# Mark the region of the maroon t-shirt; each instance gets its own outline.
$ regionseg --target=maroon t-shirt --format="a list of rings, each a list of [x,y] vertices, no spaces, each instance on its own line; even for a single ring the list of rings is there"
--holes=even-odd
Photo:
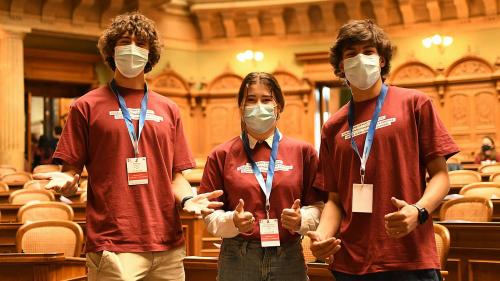
[[[396,270],[440,269],[434,236],[432,219],[421,225],[408,235],[400,239],[389,238],[384,227],[384,215],[397,211],[391,202],[391,196],[404,200],[410,204],[417,202],[423,195],[425,188],[426,163],[440,155],[447,158],[460,151],[439,118],[432,104],[431,99],[418,91],[390,86],[379,117],[373,143],[366,167],[365,183],[373,184],[373,213],[352,213],[352,183],[360,183],[360,160],[351,146],[347,117],[348,113],[348,105],[344,106],[329,119],[323,127],[320,154],[320,165],[323,170],[326,191],[338,193],[344,213],[340,228],[341,249],[335,256],[332,269],[351,274],[360,274]],[[358,148],[362,154],[369,123],[375,110],[377,98],[355,103],[354,137]]]
[[[126,159],[134,157],[133,146],[116,97],[107,86],[91,91],[75,101],[71,108],[67,122],[60,139],[54,157],[77,167],[86,166],[89,174],[88,185],[87,218],[86,222],[87,232],[86,251],[93,252],[105,250],[117,252],[133,252],[162,251],[184,244],[180,217],[177,210],[171,182],[175,173],[194,167],[194,162],[185,137],[178,107],[169,99],[151,91],[148,96],[147,113],[145,124],[139,142],[140,157],[146,157],[149,184],[128,186],[126,170]],[[137,133],[140,105],[145,91],[119,87],[119,91],[124,97]]]
[[[252,213],[256,220],[252,235],[246,235],[240,234],[239,236],[246,239],[260,241],[259,220],[266,218],[265,207],[265,195],[257,181],[247,157],[240,137],[236,137],[215,148],[208,156],[201,183],[200,192],[208,192],[220,189],[225,193],[217,200],[224,203],[223,210],[228,211],[233,211],[237,205],[240,198],[244,200],[244,210]],[[282,135],[279,145],[270,199],[270,218],[279,220],[280,243],[286,243],[300,236],[296,233],[292,234],[287,230],[281,227],[281,214],[283,209],[291,207],[296,199],[300,199],[302,205],[307,205],[321,201],[325,202],[327,198],[327,193],[322,191],[322,177],[317,173],[318,167],[318,156],[316,150],[309,144]],[[252,156],[266,180],[267,172],[271,149],[266,142],[257,143],[252,152]]]

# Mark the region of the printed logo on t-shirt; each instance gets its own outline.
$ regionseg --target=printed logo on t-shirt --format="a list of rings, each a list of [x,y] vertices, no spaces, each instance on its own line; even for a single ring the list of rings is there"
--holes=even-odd
[[[158,122],[162,122],[163,121],[163,117],[161,116],[155,115],[155,111],[148,109],[146,113],[146,120]],[[138,108],[130,108],[127,110],[129,110],[132,120],[139,120],[140,113],[140,109]],[[123,115],[120,108],[116,111],[111,111],[110,110],[109,115],[114,116],[114,120],[123,119]]]
[[[358,136],[359,135],[366,134],[370,125],[371,121],[372,120],[368,120],[361,123],[357,124],[353,127],[353,133],[354,137]],[[390,126],[396,121],[395,117],[387,119],[388,118],[384,115],[379,117],[376,127],[376,129],[379,129],[385,127]],[[342,138],[346,140],[351,138],[350,131],[348,130],[341,134]]]
[[[288,171],[293,170],[293,165],[284,165],[282,160],[276,160],[275,167],[275,171]],[[249,173],[249,174],[253,173],[253,171],[250,163],[246,163],[246,164],[239,167],[237,167],[237,171],[241,173]],[[258,161],[256,163],[261,173],[267,173],[269,164],[269,161]]]

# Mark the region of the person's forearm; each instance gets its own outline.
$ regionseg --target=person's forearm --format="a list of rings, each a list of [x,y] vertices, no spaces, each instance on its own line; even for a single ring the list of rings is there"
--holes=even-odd
[[[326,204],[321,215],[320,222],[318,226],[316,231],[322,235],[325,238],[333,237],[337,233],[339,229],[342,217],[342,211],[339,204],[340,204],[339,199],[337,193],[329,193],[329,199]]]
[[[430,180],[425,190],[424,194],[421,198],[416,204],[420,206],[425,208],[430,214],[441,204],[444,197],[448,194],[449,190],[449,180],[446,163],[444,157],[439,157],[434,159],[428,163],[427,168],[430,176]]]
[[[194,196],[193,191],[190,184],[184,177],[181,173],[176,173],[173,180],[172,185],[173,190],[175,198],[177,202],[181,202],[184,197],[189,196]]]

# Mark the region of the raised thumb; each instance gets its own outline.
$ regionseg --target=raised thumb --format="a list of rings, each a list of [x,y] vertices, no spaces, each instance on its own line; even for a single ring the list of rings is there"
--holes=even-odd
[[[239,202],[235,209],[236,212],[240,213],[244,212],[244,203],[243,199],[239,199]]]
[[[394,197],[392,197],[391,200],[392,204],[397,208],[398,208],[398,210],[402,208],[407,205],[409,204],[403,200],[400,200]]]
[[[292,208],[294,211],[298,211],[300,208],[300,199],[296,199],[293,204],[292,207]]]

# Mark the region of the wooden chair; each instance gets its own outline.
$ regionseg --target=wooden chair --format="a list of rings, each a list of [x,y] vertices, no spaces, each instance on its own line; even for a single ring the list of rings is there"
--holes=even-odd
[[[21,204],[19,205],[25,204],[31,201],[55,201],[55,197],[53,193],[47,190],[23,189],[19,190],[17,190],[11,193],[9,197],[9,202],[12,204]]]
[[[472,196],[483,197],[489,199],[499,198],[500,200],[500,181],[499,183],[491,182],[478,182],[480,183],[475,183],[469,184],[465,186],[460,190],[460,194],[466,196]]]
[[[62,168],[62,166],[53,164],[46,164],[44,165],[40,165],[36,166],[33,170],[33,174],[39,173],[52,172],[60,172]]]
[[[17,217],[18,221],[24,223],[28,221],[51,220],[67,220],[72,221],[74,217],[74,213],[72,207],[64,203],[58,202],[29,202],[21,207],[18,212]]]
[[[493,163],[495,164],[491,164],[481,165],[478,170],[481,173],[485,174],[500,173],[500,163]]]
[[[490,176],[489,181],[492,182],[496,182],[500,183],[500,172],[498,173],[494,173]]]
[[[50,180],[30,180],[23,185],[23,189],[36,189],[41,190],[39,189],[44,189],[45,185],[47,185],[49,181]]]
[[[84,180],[82,180],[79,184],[79,186],[81,190],[87,190],[88,182],[88,180],[86,179]]]
[[[31,174],[26,172],[17,172],[3,176],[1,180],[5,182],[10,186],[22,186],[27,182],[33,179]]]
[[[446,265],[448,255],[450,246],[450,235],[449,231],[445,226],[438,224],[434,224],[434,230],[436,245],[439,257],[440,257],[441,269],[442,270],[444,270]]]
[[[493,210],[493,206],[492,201],[486,198],[480,197],[463,197],[461,198],[453,199],[445,202],[442,206],[440,210],[440,220],[442,221],[457,220],[461,221],[480,222],[489,222],[492,220]]]
[[[0,181],[0,191],[9,191],[9,188],[8,184],[2,181]]]
[[[315,256],[313,255],[311,249],[310,251],[311,241],[309,237],[305,235],[302,239],[302,243],[303,253],[306,263],[313,262],[314,262],[317,260]]]
[[[17,171],[14,167],[6,165],[0,165],[0,178],[1,178],[6,175],[14,173]]]
[[[74,257],[79,257],[82,249],[83,239],[83,232],[80,226],[75,222],[63,220],[49,220],[45,221],[38,221],[26,223],[19,228],[16,235],[16,247],[18,252],[31,253],[64,253],[65,256]]]
[[[458,189],[459,188],[464,185],[476,182],[481,182],[481,175],[479,172],[468,170],[454,170],[456,171],[451,171],[447,174],[449,174],[450,186],[453,188],[457,188],[459,185]]]
[[[79,201],[83,203],[87,202],[87,192],[86,190],[81,193]]]

